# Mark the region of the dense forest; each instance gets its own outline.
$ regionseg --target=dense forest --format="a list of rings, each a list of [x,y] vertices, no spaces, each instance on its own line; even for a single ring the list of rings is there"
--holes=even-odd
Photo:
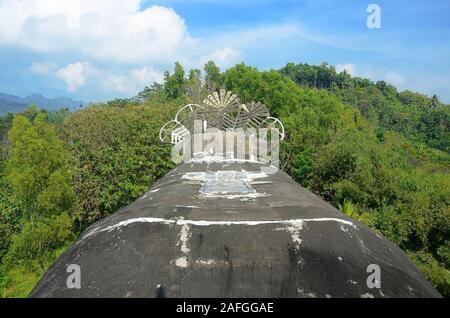
[[[172,118],[179,107],[189,102],[199,102],[210,92],[223,88],[233,91],[246,103],[254,100],[263,102],[272,114],[284,122],[287,134],[281,146],[281,167],[300,184],[322,197],[348,215],[364,223],[400,246],[423,272],[443,296],[450,297],[450,178],[448,174],[450,163],[450,135],[449,131],[450,105],[443,104],[436,95],[431,97],[409,91],[399,92],[395,87],[384,82],[352,77],[345,71],[338,74],[332,65],[288,64],[280,70],[260,71],[244,64],[239,64],[223,72],[211,61],[202,70],[194,69],[186,72],[178,62],[173,71],[165,73],[164,83],[150,85],[135,97],[94,104],[74,112],[64,109],[54,112],[43,111],[34,104],[21,114],[6,114],[0,118],[0,289],[1,297],[25,297],[48,267],[88,226],[133,201],[148,189],[153,182],[175,167],[170,158],[170,146],[161,144],[158,137],[160,127]]]

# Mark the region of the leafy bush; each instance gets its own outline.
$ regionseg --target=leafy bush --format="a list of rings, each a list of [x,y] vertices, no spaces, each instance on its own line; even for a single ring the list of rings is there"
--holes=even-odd
[[[440,265],[432,255],[428,253],[422,252],[417,252],[415,253],[409,253],[409,255],[414,262],[421,271],[425,274],[427,278],[441,294],[445,297],[450,297],[450,271]]]
[[[53,216],[47,219],[41,220],[33,219],[25,223],[21,232],[12,236],[10,248],[4,257],[3,263],[6,269],[10,269],[14,266],[20,266],[27,267],[33,270],[33,267],[37,263],[40,267],[34,270],[43,270],[45,267],[45,261],[52,252],[73,240],[72,223],[70,217],[66,214],[62,214],[57,216]]]
[[[161,105],[148,102],[146,105],[140,106],[129,105],[125,107],[115,107],[100,105],[76,112],[67,118],[62,129],[62,136],[70,148],[76,160],[76,165],[73,169],[74,177],[73,185],[79,203],[79,207],[75,214],[77,229],[81,230],[96,221],[115,212],[120,208],[132,202],[150,187],[152,183],[172,169],[174,165],[170,160],[171,148],[159,142],[159,130],[170,116],[169,112],[171,108],[169,103]],[[161,112],[162,107],[167,112]]]

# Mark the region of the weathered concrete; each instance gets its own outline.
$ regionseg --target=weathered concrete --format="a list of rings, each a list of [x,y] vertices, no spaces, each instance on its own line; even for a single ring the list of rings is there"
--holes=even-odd
[[[269,175],[259,174],[261,165],[256,163],[190,163],[181,165],[159,181],[140,199],[111,216],[92,225],[71,248],[58,259],[31,293],[31,297],[304,297],[436,297],[440,296],[398,247],[361,224],[347,217],[326,202],[301,187],[282,171]],[[365,283],[369,275],[366,271],[368,264],[378,264],[381,269],[381,289],[369,289]],[[66,268],[71,263],[81,267],[81,289],[68,289]],[[216,171],[237,171],[234,173],[220,173],[217,177]],[[259,173],[247,175],[243,171]],[[206,176],[195,172],[209,172]]]

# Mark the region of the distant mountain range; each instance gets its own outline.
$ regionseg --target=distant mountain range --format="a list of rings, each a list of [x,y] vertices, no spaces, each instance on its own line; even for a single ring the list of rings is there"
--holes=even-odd
[[[8,94],[0,93],[0,115],[10,112],[12,113],[21,112],[25,110],[29,105],[34,104],[41,108],[49,110],[57,110],[61,108],[65,108],[74,109],[85,104],[81,101],[76,101],[71,98],[67,97],[48,98],[38,94],[33,94],[23,98],[16,96]]]

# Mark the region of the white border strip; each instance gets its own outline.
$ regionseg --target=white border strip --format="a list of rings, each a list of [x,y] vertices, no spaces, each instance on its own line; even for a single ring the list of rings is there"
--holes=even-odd
[[[171,225],[183,225],[206,226],[219,226],[242,225],[253,226],[270,224],[291,225],[297,225],[306,222],[336,222],[356,227],[352,222],[337,218],[323,218],[301,219],[282,220],[242,221],[222,221],[200,220],[171,219],[156,218],[147,217],[141,218],[132,218],[104,228],[103,229],[95,228],[80,239],[83,240],[95,234],[107,231],[109,232],[122,227],[137,223],[157,223]]]

